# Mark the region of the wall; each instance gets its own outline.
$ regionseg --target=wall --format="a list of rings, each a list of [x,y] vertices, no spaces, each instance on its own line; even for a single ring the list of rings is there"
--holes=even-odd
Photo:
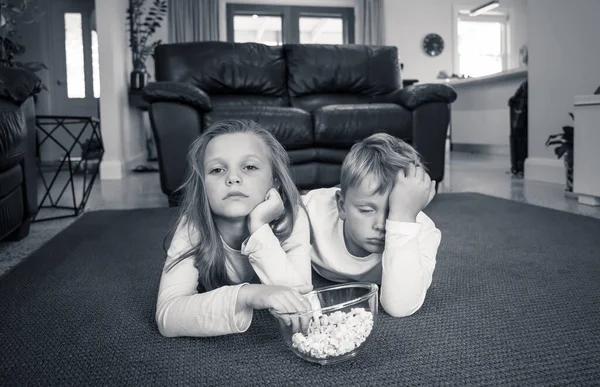
[[[501,4],[508,9],[510,9],[510,17],[509,21],[510,25],[509,41],[510,47],[510,53],[509,68],[515,68],[522,67],[520,63],[519,49],[524,45],[528,45],[528,35],[527,12],[527,0],[501,0]]]
[[[420,83],[434,82],[439,71],[444,70],[450,74],[455,72],[454,65],[454,48],[455,10],[462,9],[471,9],[486,2],[485,0],[384,0],[386,44],[398,46],[400,60],[404,65],[403,78],[419,79]],[[496,11],[510,12],[509,28],[512,32],[509,37],[509,68],[518,67],[518,48],[526,42],[527,31],[526,20],[524,16],[524,0],[501,0],[501,6]],[[424,54],[422,47],[422,39],[429,33],[438,33],[445,41],[445,50],[438,57],[430,57]]]
[[[340,7],[353,7],[355,15],[355,40],[357,44],[362,43],[362,35],[358,32],[362,30],[362,19],[363,15],[362,10],[361,0],[262,0],[219,0],[219,40],[223,41],[227,41],[226,18],[226,3],[239,3],[262,4],[290,5],[311,6]]]
[[[600,84],[600,46],[597,39],[600,34],[600,24],[597,19],[600,14],[600,0],[574,0],[567,2],[560,0],[527,0],[527,16],[529,41],[529,157],[525,163],[525,179],[553,182],[564,184],[564,168],[561,160],[557,160],[551,148],[546,148],[544,144],[549,134],[560,133],[563,125],[572,123],[567,113],[573,111],[574,96],[592,94]]]
[[[126,30],[125,19],[127,2],[119,0],[96,0],[96,15],[99,46],[99,52],[101,87],[101,125],[105,149],[104,159],[100,171],[102,179],[120,179],[133,164],[144,159],[145,153],[144,131],[142,125],[142,116],[140,111],[129,106],[128,97],[129,74],[131,70],[130,51],[128,47],[128,34]]]

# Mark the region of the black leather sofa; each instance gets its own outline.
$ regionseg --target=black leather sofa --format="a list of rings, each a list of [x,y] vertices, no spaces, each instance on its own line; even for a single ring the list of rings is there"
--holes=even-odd
[[[37,193],[36,135],[34,97],[41,89],[43,83],[37,76],[25,70],[4,67],[0,67],[0,240],[19,240],[28,235],[31,221],[38,212]]]
[[[383,131],[404,139],[414,145],[427,163],[432,179],[442,181],[444,174],[444,147],[450,116],[450,105],[457,97],[452,87],[440,84],[418,85],[402,88],[397,49],[391,46],[286,44],[282,46],[270,46],[254,43],[196,42],[160,45],[155,50],[155,74],[157,82],[149,84],[143,91],[143,97],[149,104],[150,119],[157,146],[162,191],[169,196],[171,206],[178,204],[174,191],[182,184],[186,170],[186,153],[191,142],[210,124],[223,119],[252,119],[267,127],[285,147],[290,157],[295,180],[300,190],[338,185],[341,164],[350,147],[357,141],[377,132]]]

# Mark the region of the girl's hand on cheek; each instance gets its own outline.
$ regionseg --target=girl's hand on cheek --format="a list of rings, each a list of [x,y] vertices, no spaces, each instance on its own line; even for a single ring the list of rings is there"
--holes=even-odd
[[[258,204],[251,212],[248,217],[248,227],[250,234],[252,234],[265,224],[272,222],[284,213],[284,205],[281,197],[277,190],[272,187],[267,193],[264,201]]]

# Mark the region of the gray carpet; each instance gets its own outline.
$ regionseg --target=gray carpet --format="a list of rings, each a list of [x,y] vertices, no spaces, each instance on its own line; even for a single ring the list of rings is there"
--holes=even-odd
[[[302,385],[511,385],[589,385],[600,381],[600,220],[475,194],[440,194],[427,211],[444,233],[433,283],[423,307],[412,317],[393,319],[382,312],[372,340],[358,357],[349,362],[324,367],[301,361],[286,348],[269,313],[257,312],[248,333],[214,338],[162,338],[153,321],[158,283],[164,256],[161,243],[176,214],[172,209],[88,212],[35,253],[0,279],[0,385]]]
[[[6,240],[0,241],[0,277],[5,273],[47,242],[78,218],[74,217],[49,221],[39,222],[32,224],[29,235],[25,238],[19,241],[8,241]]]

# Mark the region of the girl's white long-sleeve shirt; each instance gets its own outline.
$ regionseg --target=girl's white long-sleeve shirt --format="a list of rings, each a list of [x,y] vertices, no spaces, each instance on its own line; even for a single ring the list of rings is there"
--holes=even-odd
[[[385,312],[396,317],[411,315],[419,309],[424,302],[427,291],[431,284],[436,261],[437,250],[441,241],[441,233],[432,220],[422,212],[417,215],[416,223],[400,222],[386,220],[386,229],[384,250],[382,254],[373,253],[365,257],[356,257],[348,252],[344,239],[344,221],[340,219],[335,194],[340,188],[326,188],[312,190],[302,197],[308,212],[312,231],[312,245],[311,256],[313,268],[323,277],[335,282],[362,281],[380,284],[380,300]]]
[[[161,334],[168,337],[183,336],[213,336],[244,332],[248,329],[252,320],[253,312],[252,308],[244,308],[236,314],[236,303],[239,289],[247,283],[259,281],[264,284],[273,285],[294,286],[311,284],[310,233],[308,218],[303,210],[299,209],[291,235],[285,241],[280,241],[274,234],[269,225],[263,225],[242,244],[241,250],[236,250],[224,243],[226,272],[229,279],[235,285],[225,286],[203,293],[198,293],[198,272],[192,257],[187,258],[167,271],[163,269],[157,298],[156,321]],[[195,245],[200,242],[197,230],[190,229],[184,222],[180,221],[168,250],[165,266]]]

